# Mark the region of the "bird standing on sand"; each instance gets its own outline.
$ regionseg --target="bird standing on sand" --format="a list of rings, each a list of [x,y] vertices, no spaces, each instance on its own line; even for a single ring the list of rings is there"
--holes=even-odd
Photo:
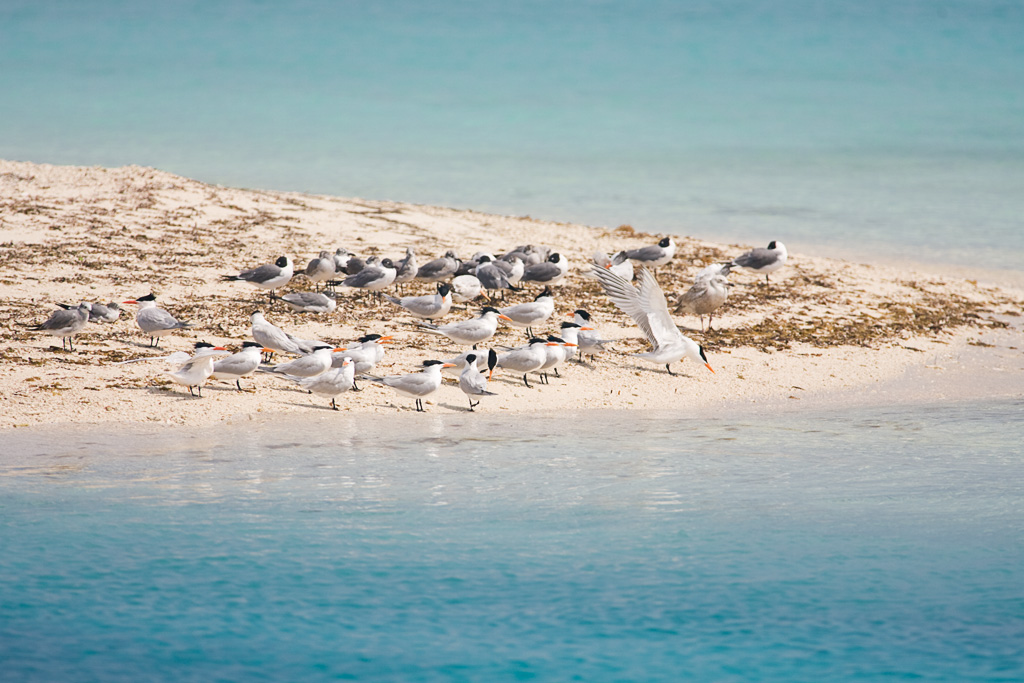
[[[338,395],[355,387],[354,376],[354,369],[355,365],[350,358],[344,357],[339,367],[333,368],[312,377],[287,377],[312,394],[331,397],[331,409],[338,411],[335,399]]]
[[[255,342],[245,341],[242,350],[222,359],[215,361],[210,379],[228,381],[235,380],[238,391],[243,391],[240,382],[240,378],[252,376],[259,366],[262,353],[268,353],[273,351]]]
[[[420,323],[420,328],[427,332],[448,337],[451,341],[465,345],[471,345],[475,348],[477,344],[484,342],[492,338],[496,332],[499,319],[511,322],[509,318],[496,309],[488,306],[483,308],[479,317],[440,325],[435,325],[427,323]]]
[[[237,275],[226,275],[222,277],[222,281],[245,281],[265,290],[270,290],[272,295],[274,290],[289,283],[294,273],[293,261],[288,256],[280,256],[273,264],[264,264],[254,268],[242,271]]]
[[[678,314],[692,314],[700,316],[701,330],[704,331],[704,316],[708,315],[708,329],[710,330],[714,311],[724,304],[728,296],[730,284],[722,274],[714,274],[707,277],[699,277],[687,291],[680,296],[674,312]]]
[[[193,392],[193,386],[201,399],[201,385],[212,375],[217,357],[229,353],[226,348],[198,341],[195,345],[195,352],[193,356],[185,361],[176,371],[163,373],[173,381],[181,385],[187,386],[191,396],[197,396]]]
[[[385,294],[383,298],[401,307],[418,318],[431,320],[442,317],[450,311],[452,304],[452,287],[446,283],[438,283],[436,294],[430,295],[397,298]]]
[[[475,406],[479,405],[480,401],[473,402],[473,396],[495,396],[495,393],[487,390],[487,379],[477,367],[477,354],[471,353],[466,356],[466,362],[459,378],[459,387],[468,398],[470,407],[469,411],[474,411]],[[492,351],[491,360],[491,369],[496,359]],[[448,364],[442,364],[443,367]]]
[[[139,306],[136,316],[137,325],[144,333],[150,337],[150,346],[159,348],[158,338],[166,335],[177,329],[183,329],[191,327],[191,323],[178,320],[164,309],[157,307],[155,295],[151,293],[142,297],[122,302],[126,304],[135,304]]]
[[[76,306],[63,310],[56,311],[44,322],[30,328],[36,331],[40,331],[52,336],[61,338],[62,344],[62,349],[74,351],[72,337],[86,327],[90,319],[91,305],[85,301]]]
[[[640,285],[639,290],[628,282],[606,269],[594,268],[595,273],[612,302],[634,320],[653,347],[651,351],[633,355],[646,361],[665,366],[670,375],[674,375],[670,364],[686,357],[703,364],[709,371],[714,372],[707,360],[703,347],[681,333],[670,316],[664,293],[649,270],[642,268],[639,275]]]
[[[370,377],[371,381],[390,387],[401,394],[415,399],[417,412],[424,412],[422,399],[436,391],[441,385],[443,380],[441,372],[444,367],[452,365],[439,360],[428,360],[423,363],[424,368],[421,372],[383,377]]]
[[[522,303],[500,309],[501,313],[508,317],[510,325],[526,330],[527,338],[534,337],[532,327],[547,320],[554,313],[554,299],[549,286],[542,291],[533,302]]]
[[[526,267],[520,279],[521,283],[535,282],[546,285],[556,285],[560,283],[568,271],[568,262],[562,255],[556,252],[550,255],[546,261]]]
[[[329,251],[321,251],[318,256],[310,260],[304,271],[305,276],[308,277],[319,289],[319,284],[336,277],[336,268],[333,256]]]
[[[784,243],[777,241],[771,241],[766,248],[756,248],[741,255],[732,260],[729,265],[733,267],[743,267],[756,273],[765,275],[766,283],[769,283],[769,274],[778,270],[785,265],[788,258],[788,253]]]
[[[298,291],[288,293],[280,297],[271,294],[271,300],[282,300],[293,312],[327,313],[333,311],[336,307],[336,300],[333,294],[327,294],[318,292]]]
[[[373,293],[379,297],[382,290],[391,285],[397,276],[397,271],[390,258],[384,258],[378,264],[372,265],[368,264],[355,275],[351,275],[341,282],[342,286],[363,289]]]
[[[546,340],[532,337],[526,345],[516,347],[497,356],[496,367],[510,370],[522,374],[524,385],[528,388],[532,388],[528,381],[527,373],[539,371],[547,360],[546,346],[550,343]]]
[[[627,250],[625,256],[638,265],[654,269],[666,264],[672,259],[676,251],[676,245],[674,241],[671,237],[663,237],[656,245],[652,245],[632,250]]]

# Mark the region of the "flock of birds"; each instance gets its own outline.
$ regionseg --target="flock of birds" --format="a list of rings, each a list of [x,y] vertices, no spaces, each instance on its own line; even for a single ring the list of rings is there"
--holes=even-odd
[[[554,288],[565,279],[570,266],[564,256],[547,248],[526,244],[498,257],[482,252],[463,262],[451,251],[420,266],[411,247],[400,260],[372,257],[363,260],[347,250],[323,251],[301,272],[315,285],[315,291],[295,291],[279,296],[276,292],[296,276],[293,260],[287,257],[222,278],[226,281],[243,281],[268,292],[272,304],[278,300],[297,312],[327,313],[337,307],[335,287],[360,289],[415,316],[419,330],[443,337],[469,350],[451,359],[423,361],[420,371],[386,377],[371,374],[384,357],[385,345],[394,341],[390,335],[367,334],[354,343],[341,346],[300,338],[271,323],[259,310],[251,315],[251,338],[236,352],[204,342],[196,343],[193,353],[177,352],[161,358],[174,368],[164,374],[195,397],[208,379],[231,381],[242,391],[241,380],[262,371],[283,377],[313,394],[330,398],[330,406],[337,411],[336,397],[349,390],[359,390],[357,379],[376,383],[415,400],[416,411],[424,411],[423,400],[442,387],[444,371],[455,372],[472,411],[482,397],[496,395],[488,389],[488,381],[497,367],[521,375],[524,385],[530,388],[529,374],[537,374],[543,382],[576,354],[593,357],[606,351],[609,340],[602,339],[587,310],[576,309],[572,322],[561,322],[558,335],[538,336],[533,330],[550,319],[555,309]],[[632,318],[653,348],[633,356],[665,367],[670,375],[672,363],[688,358],[712,370],[702,346],[682,333],[672,319],[667,300],[653,273],[676,255],[676,243],[666,236],[659,243],[611,255],[597,253],[584,276],[596,278],[613,304]],[[120,303],[64,305],[34,329],[61,339],[63,349],[74,351],[73,338],[90,323],[113,323],[119,319],[122,305],[137,305],[136,324],[155,348],[161,337],[192,326],[159,307],[153,293]],[[726,262],[709,265],[696,274],[693,285],[678,297],[674,313],[700,316],[701,329],[728,297],[730,269],[743,268],[767,277],[787,263],[788,254],[782,242],[772,241],[767,248],[756,248]],[[468,303],[482,296],[492,303],[504,302],[506,290],[520,291],[529,284],[544,288],[532,301],[507,306],[487,305],[473,318],[441,323],[456,303]],[[528,341],[519,347],[479,350],[477,346],[491,340],[501,322],[524,330]],[[435,293],[417,296],[393,296],[383,292],[394,286],[396,295],[413,280],[435,284]],[[270,366],[274,353],[295,355],[295,359]],[[122,363],[155,360],[147,356]]]

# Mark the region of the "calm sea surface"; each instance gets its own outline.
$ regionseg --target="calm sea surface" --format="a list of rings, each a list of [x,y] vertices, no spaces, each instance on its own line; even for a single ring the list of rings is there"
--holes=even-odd
[[[435,414],[397,418],[332,415],[329,419],[197,430],[150,430],[112,436],[88,427],[76,435],[6,432],[0,468],[0,662],[4,680],[79,680],[640,681],[853,681],[857,680],[1012,681],[1024,680],[1024,515],[1023,404],[1019,400],[972,404],[696,420],[651,413],[603,413],[510,421],[496,416]]]
[[[1011,0],[704,0],[564,1],[261,1],[5,0],[0,8],[0,157],[45,162],[102,165],[145,164],[222,184],[404,200],[614,226],[620,224],[760,244],[780,238],[794,250],[810,244],[891,256],[1020,270],[1024,253],[1024,4]]]

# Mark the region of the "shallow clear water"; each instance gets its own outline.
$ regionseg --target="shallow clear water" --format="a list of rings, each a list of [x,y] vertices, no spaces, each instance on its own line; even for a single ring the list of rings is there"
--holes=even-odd
[[[167,429],[112,437],[88,428],[72,446],[63,434],[5,433],[0,482],[0,659],[5,680],[311,680],[695,680],[832,681],[892,679],[1005,682],[1024,678],[1024,519],[1023,402],[990,403],[690,420],[667,414],[613,412],[511,422],[488,414],[323,419],[191,432]]]
[[[615,226],[619,224],[761,243],[780,238],[794,251],[806,243],[989,267],[1018,268],[1024,257],[1024,37],[1024,5],[1003,0],[866,0],[852,4],[802,0],[668,0],[537,2],[462,1],[290,2],[172,0],[160,3],[9,0],[0,10],[0,157],[92,165],[146,164],[223,184],[405,200]]]

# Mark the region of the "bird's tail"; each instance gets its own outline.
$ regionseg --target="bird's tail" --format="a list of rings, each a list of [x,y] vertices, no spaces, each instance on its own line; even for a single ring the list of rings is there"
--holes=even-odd
[[[221,277],[221,281],[238,281],[243,279],[236,275],[224,275]]]

